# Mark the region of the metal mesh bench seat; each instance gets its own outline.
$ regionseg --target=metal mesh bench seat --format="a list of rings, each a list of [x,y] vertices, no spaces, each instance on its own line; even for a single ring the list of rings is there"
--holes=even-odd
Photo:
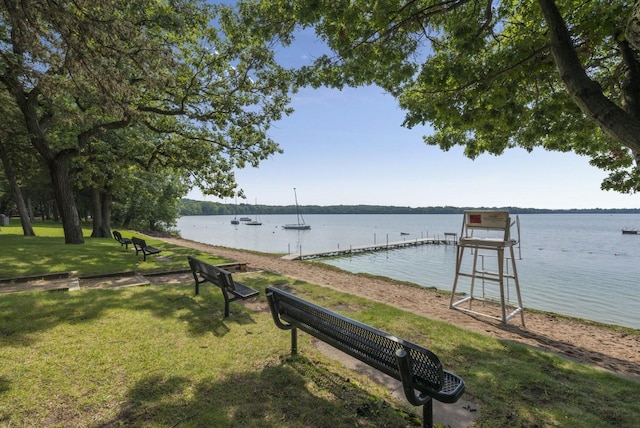
[[[291,330],[291,354],[297,354],[297,332],[298,328],[363,362],[402,382],[406,398],[412,405],[423,406],[423,427],[431,427],[433,422],[432,398],[445,403],[454,403],[462,396],[465,386],[464,382],[460,377],[444,370],[438,357],[427,349],[321,307],[308,302],[282,290],[268,286],[266,294],[275,324],[282,329]]]
[[[247,299],[257,296],[259,292],[241,283],[234,281],[231,273],[226,270],[204,262],[188,255],[188,260],[193,277],[195,281],[195,295],[199,295],[200,284],[209,282],[219,287],[222,291],[225,302],[225,307],[224,318],[229,317],[229,303],[238,299]]]

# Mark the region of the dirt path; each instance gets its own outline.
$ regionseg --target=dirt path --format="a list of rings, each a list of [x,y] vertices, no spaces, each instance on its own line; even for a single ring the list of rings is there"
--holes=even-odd
[[[423,316],[448,322],[460,327],[503,339],[511,340],[556,353],[603,368],[640,381],[640,332],[629,334],[608,328],[546,314],[525,312],[526,329],[520,325],[520,317],[516,316],[506,325],[487,317],[477,317],[449,308],[449,297],[431,290],[416,288],[376,278],[369,278],[346,272],[335,271],[320,264],[285,260],[276,257],[203,244],[178,238],[159,238],[176,245],[189,247],[237,261],[247,262],[252,270],[265,270],[291,277],[388,304]]]

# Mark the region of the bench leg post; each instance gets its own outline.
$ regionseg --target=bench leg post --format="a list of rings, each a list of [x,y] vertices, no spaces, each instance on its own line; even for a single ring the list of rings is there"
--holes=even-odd
[[[423,428],[432,428],[433,424],[433,411],[432,404],[433,400],[431,399],[423,405]]]
[[[297,328],[293,326],[291,328],[291,354],[293,355],[297,355]]]
[[[230,300],[227,292],[225,288],[223,287],[221,287],[221,288],[225,303],[224,316],[224,318],[228,318],[230,315],[230,310],[229,308],[230,304]]]

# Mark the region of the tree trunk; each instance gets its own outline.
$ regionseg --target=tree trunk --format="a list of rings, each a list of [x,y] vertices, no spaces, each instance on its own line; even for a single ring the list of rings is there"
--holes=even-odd
[[[110,219],[111,215],[112,198],[112,194],[108,191],[104,191],[101,196],[102,218],[102,236],[107,238],[111,237]]]
[[[628,22],[627,27],[625,31],[625,35],[630,44],[637,50],[640,50],[640,2],[636,2],[631,16]]]
[[[69,172],[69,159],[65,156],[57,156],[49,163],[49,167],[53,186],[54,195],[62,222],[66,244],[84,244],[81,224],[73,193]]]
[[[6,197],[2,197],[1,199],[0,197],[0,214],[5,213],[7,212],[8,208],[8,203],[10,199]]]
[[[21,221],[24,236],[36,236],[32,226],[33,217],[26,205],[25,204],[21,191],[16,182],[15,189],[12,188],[12,193],[15,199]]]
[[[5,173],[5,175],[10,185],[13,199],[17,207],[19,214],[24,236],[35,236],[35,233],[33,229],[32,224],[23,196],[6,151],[0,146],[0,157]]]
[[[4,76],[3,82],[13,96],[24,117],[26,127],[30,136],[31,143],[45,161],[49,169],[56,203],[62,222],[66,244],[80,244],[84,243],[81,225],[73,193],[70,177],[70,160],[77,153],[74,149],[69,149],[56,153],[52,150],[47,141],[45,135],[46,124],[52,119],[48,116],[40,117],[39,112],[39,88],[32,88],[28,93],[24,91],[22,83],[15,74]],[[14,49],[16,48],[14,39]]]
[[[110,220],[112,197],[108,191],[102,192],[96,188],[92,188],[91,199],[93,222],[93,226],[92,237],[103,238],[111,238]]]
[[[545,20],[549,29],[551,41],[551,50],[558,69],[568,91],[574,101],[588,118],[597,124],[604,132],[630,149],[638,159],[640,152],[640,121],[607,98],[604,94],[600,85],[589,77],[580,61],[565,22],[560,13],[554,0],[538,0]]]
[[[91,201],[92,223],[93,227],[91,237],[96,238],[103,237],[102,232],[102,224],[103,220],[102,216],[101,197],[100,190],[94,187],[91,190]]]
[[[33,223],[35,220],[35,216],[34,216],[32,200],[30,196],[28,196],[27,199],[27,209],[30,222]]]

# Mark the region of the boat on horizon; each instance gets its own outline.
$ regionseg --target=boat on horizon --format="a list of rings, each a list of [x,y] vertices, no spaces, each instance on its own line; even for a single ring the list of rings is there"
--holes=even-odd
[[[303,217],[300,213],[297,198],[296,188],[294,188],[294,193],[296,209],[297,221],[299,221],[295,224],[285,224],[282,229],[295,230],[310,230],[311,226],[306,224]]]
[[[640,230],[636,229],[622,229],[622,234],[631,234],[638,235],[640,234]]]

